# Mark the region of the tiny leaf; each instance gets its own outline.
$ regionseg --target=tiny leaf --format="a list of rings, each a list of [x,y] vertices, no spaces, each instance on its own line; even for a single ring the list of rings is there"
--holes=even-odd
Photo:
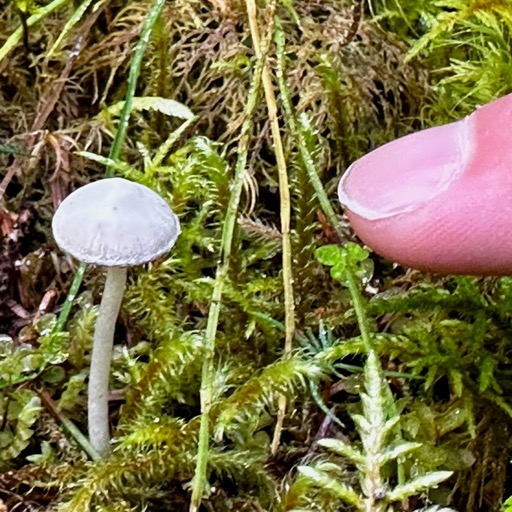
[[[359,465],[364,463],[364,456],[361,452],[350,445],[342,441],[335,439],[322,439],[317,442],[318,445],[328,449],[339,455],[347,458]]]
[[[357,494],[353,488],[347,485],[340,483],[338,479],[332,477],[323,471],[319,471],[309,466],[299,466],[298,471],[307,478],[313,481],[314,484],[341,500],[348,504],[356,507],[360,510],[363,510],[363,499]]]
[[[428,488],[433,487],[449,478],[454,473],[450,471],[436,471],[414,479],[407,483],[396,487],[387,494],[387,502],[401,501],[407,499],[408,497],[416,495]]]
[[[342,253],[340,247],[336,245],[328,245],[317,248],[315,252],[315,255],[317,259],[321,264],[329,266],[334,266],[341,263],[342,259]]]

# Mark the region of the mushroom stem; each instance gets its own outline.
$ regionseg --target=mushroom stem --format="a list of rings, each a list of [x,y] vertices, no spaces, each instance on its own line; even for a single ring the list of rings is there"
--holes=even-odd
[[[102,457],[106,457],[110,452],[110,442],[108,401],[110,365],[111,361],[115,326],[121,303],[126,283],[127,271],[125,267],[107,267],[105,286],[95,326],[88,391],[88,425],[90,442],[93,447]]]

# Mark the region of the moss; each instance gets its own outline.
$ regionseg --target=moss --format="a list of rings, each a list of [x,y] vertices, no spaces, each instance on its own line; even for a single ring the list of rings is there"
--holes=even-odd
[[[262,95],[251,117],[252,129],[244,139],[241,135],[256,63],[244,1],[168,1],[149,41],[135,91],[136,97],[163,96],[185,104],[197,117],[190,123],[156,110],[133,109],[116,171],[152,187],[174,206],[182,221],[183,233],[172,255],[132,274],[118,329],[118,344],[112,378],[113,397],[112,418],[116,433],[114,458],[109,462],[83,464],[75,449],[60,449],[57,435],[37,426],[46,416],[29,418],[8,458],[2,481],[8,490],[29,500],[25,486],[39,489],[33,474],[52,490],[51,502],[69,510],[187,510],[197,444],[202,348],[238,153],[249,148],[242,198],[216,334],[212,451],[208,469],[210,486],[204,510],[289,510],[303,506],[330,511],[329,493],[317,489],[312,500],[311,487],[291,470],[319,455],[314,436],[345,436],[357,445],[359,436],[351,415],[361,413],[360,389],[365,353],[348,293],[333,282],[312,255],[319,245],[353,239],[347,226],[340,241],[321,209],[281,102],[278,114],[292,196],[292,244],[297,321],[295,341],[302,346],[288,361],[282,359],[284,317],[278,181],[267,107]],[[507,1],[446,1],[374,0],[370,9],[365,2],[301,0],[276,5],[285,38],[283,77],[315,169],[334,204],[337,179],[354,159],[383,143],[417,129],[459,118],[481,104],[510,91],[511,9]],[[455,470],[455,488],[441,484],[434,500],[466,510],[499,510],[506,485],[511,405],[509,399],[510,280],[443,279],[395,268],[373,256],[365,269],[366,312],[400,420],[403,440],[423,444],[416,461],[408,463],[407,472]],[[70,190],[104,175],[102,160],[81,158],[75,148],[106,156],[118,127],[118,117],[106,109],[125,98],[130,65],[150,3],[115,1],[85,10],[64,33],[73,9],[69,3],[28,29],[28,51],[21,41],[0,64],[0,140],[23,154],[2,153],[2,233],[22,233],[15,254],[1,249],[15,273],[9,297],[33,313],[50,299],[45,292],[55,290],[51,311],[63,300],[73,273],[70,263],[55,247],[48,229],[54,208]],[[10,380],[0,391],[1,432],[16,432],[16,419],[5,413],[24,391],[44,388],[80,428],[84,428],[84,386],[94,309],[99,293],[99,272],[89,269],[83,286],[92,292],[76,304],[68,332],[52,336],[34,329],[21,329],[14,309],[2,307],[2,322],[16,340],[1,357],[0,368]],[[290,404],[279,452],[272,457],[269,451],[279,396],[285,393]],[[20,21],[13,2],[0,13],[0,47]],[[354,485],[359,475],[346,461],[336,460],[341,483]],[[257,17],[263,37],[270,24],[270,7],[259,3]],[[50,383],[43,375],[56,368],[65,372],[64,383]],[[274,74],[278,55],[273,41],[268,48],[269,69]],[[66,35],[49,59],[46,53],[61,32]],[[25,204],[30,203],[34,221],[22,223]],[[348,426],[344,431],[324,413],[329,410]],[[424,503],[420,496],[403,505],[410,510]],[[26,455],[35,455],[39,465],[27,466]],[[35,501],[46,505],[42,492]]]

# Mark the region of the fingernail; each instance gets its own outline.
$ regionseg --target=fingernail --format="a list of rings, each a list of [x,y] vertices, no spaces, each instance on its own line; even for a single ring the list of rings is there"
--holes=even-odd
[[[340,202],[354,213],[368,220],[377,220],[413,211],[425,204],[441,193],[447,190],[450,185],[463,171],[470,152],[468,123],[467,118],[460,121],[410,134],[384,145],[364,156],[350,166],[340,181],[338,191]]]

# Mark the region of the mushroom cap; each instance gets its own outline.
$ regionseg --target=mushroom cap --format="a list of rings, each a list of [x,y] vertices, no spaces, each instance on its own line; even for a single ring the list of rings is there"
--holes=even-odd
[[[86,185],[71,193],[59,206],[53,218],[52,225],[53,235],[59,247],[81,261],[88,263],[109,266],[130,266],[142,264],[153,260],[169,251],[174,244],[181,230],[178,218],[164,200],[148,187],[120,178],[107,178]]]
[[[346,206],[349,219],[356,233],[362,241],[380,255],[407,266],[443,274],[512,275],[512,137],[509,130],[512,125],[512,95],[508,95],[478,109],[468,117],[456,122],[425,130],[400,138],[375,150],[353,163],[341,179],[338,190],[341,203]]]

